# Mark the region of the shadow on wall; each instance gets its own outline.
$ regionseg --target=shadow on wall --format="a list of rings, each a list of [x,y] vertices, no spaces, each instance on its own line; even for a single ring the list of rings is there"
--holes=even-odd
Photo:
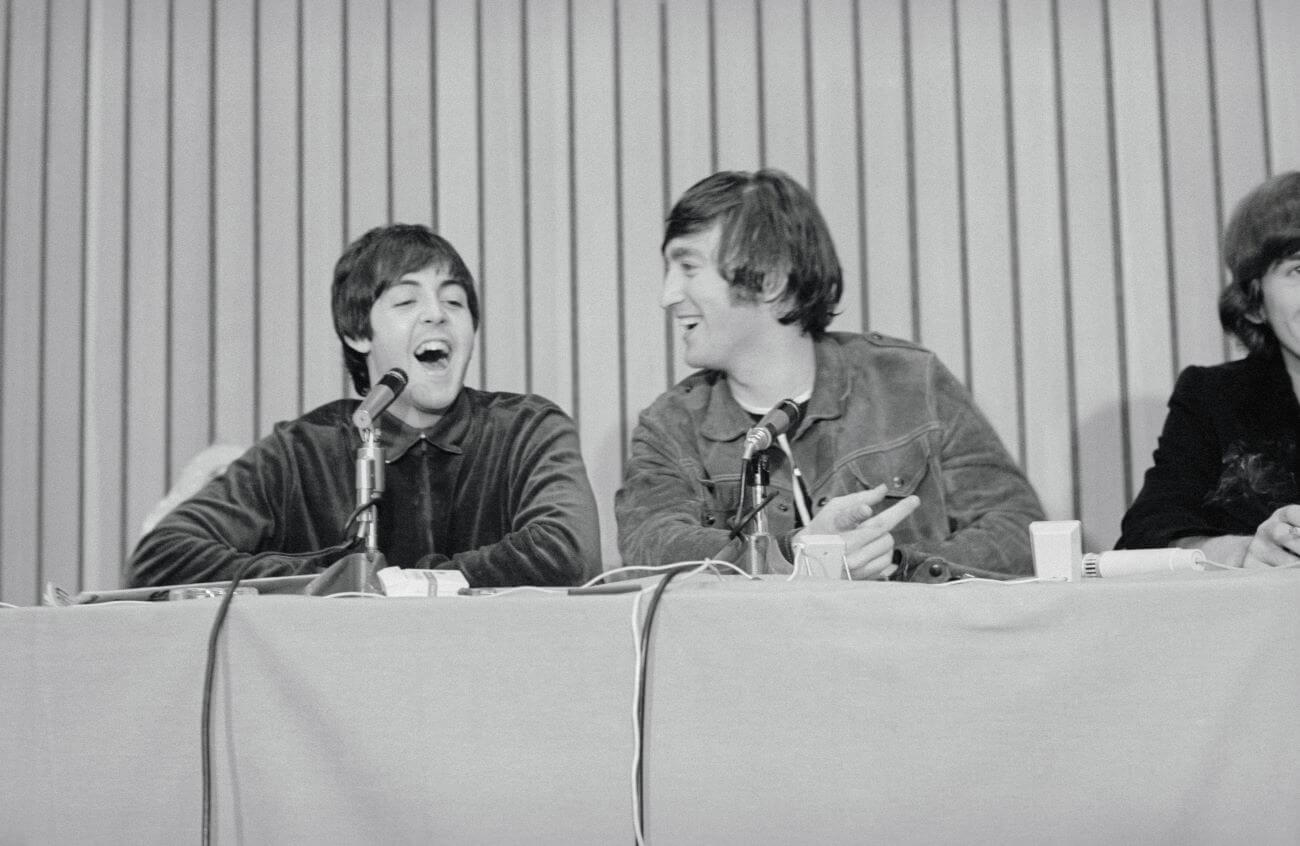
[[[1075,518],[1082,521],[1084,552],[1099,552],[1111,550],[1120,536],[1122,519],[1129,505],[1141,489],[1146,471],[1152,465],[1152,458],[1167,411],[1167,396],[1148,395],[1132,399],[1128,405],[1129,431],[1125,431],[1120,405],[1111,404],[1084,417],[1076,431],[1079,447],[1078,488],[1080,492],[1079,513]],[[1134,468],[1128,483],[1131,490],[1125,490],[1125,440],[1128,444],[1129,465]],[[1129,441],[1133,430],[1150,432],[1149,436]]]

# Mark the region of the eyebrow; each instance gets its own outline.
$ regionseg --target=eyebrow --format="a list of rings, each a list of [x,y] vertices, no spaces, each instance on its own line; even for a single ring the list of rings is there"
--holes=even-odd
[[[441,291],[448,286],[453,285],[468,291],[466,280],[459,278],[450,278],[439,283],[438,290]],[[416,280],[408,278],[404,276],[391,283],[387,288],[391,290],[400,286],[410,286],[419,287],[421,283]]]
[[[667,256],[671,261],[685,257],[695,257],[704,258],[704,253],[697,248],[688,246],[680,246],[672,247],[667,251]]]

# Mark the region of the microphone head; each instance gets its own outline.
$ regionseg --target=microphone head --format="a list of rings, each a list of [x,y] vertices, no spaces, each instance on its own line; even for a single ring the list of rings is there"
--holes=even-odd
[[[778,434],[792,432],[798,427],[802,417],[802,411],[798,403],[793,400],[788,398],[783,400],[778,404],[777,409],[783,412],[788,418],[788,422],[785,426],[780,428]]]
[[[386,386],[393,392],[394,398],[402,392],[408,383],[408,377],[404,370],[398,367],[394,367],[386,372],[380,380],[378,384]]]
[[[742,459],[750,459],[754,453],[769,448],[778,436],[794,431],[800,422],[802,413],[798,404],[793,399],[785,399],[780,402],[759,421],[757,425],[750,429],[745,441],[742,454]]]
[[[377,384],[372,387],[353,414],[352,421],[357,428],[364,431],[373,428],[374,420],[401,394],[408,382],[408,377],[402,368],[392,368],[383,375]]]

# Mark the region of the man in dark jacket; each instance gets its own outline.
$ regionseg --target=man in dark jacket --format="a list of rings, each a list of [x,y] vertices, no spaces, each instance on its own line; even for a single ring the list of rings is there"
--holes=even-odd
[[[336,265],[332,294],[334,321],[354,387],[363,397],[390,368],[402,368],[410,381],[376,423],[386,460],[384,493],[378,508],[377,541],[389,565],[461,570],[470,585],[577,584],[600,571],[597,512],[573,423],[556,405],[538,396],[474,390],[463,385],[480,317],[473,278],[452,245],[424,227],[398,224],[372,230],[350,245]],[[337,399],[275,429],[143,537],[130,562],[128,576],[132,585],[155,585],[230,579],[236,568],[256,555],[247,577],[317,573],[338,558],[352,531],[346,521],[356,505],[355,456],[362,437],[351,419],[358,401]]]

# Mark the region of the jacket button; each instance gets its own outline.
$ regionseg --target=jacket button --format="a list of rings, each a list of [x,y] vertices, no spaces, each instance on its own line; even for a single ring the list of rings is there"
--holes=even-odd
[[[779,502],[777,505],[778,510],[782,512],[786,512],[790,509],[787,504],[783,502]]]
[[[704,521],[705,525],[713,526],[715,522],[715,517],[711,514],[705,516]]]
[[[905,480],[898,476],[894,476],[891,481],[892,485],[896,488],[899,488],[903,487]]]

